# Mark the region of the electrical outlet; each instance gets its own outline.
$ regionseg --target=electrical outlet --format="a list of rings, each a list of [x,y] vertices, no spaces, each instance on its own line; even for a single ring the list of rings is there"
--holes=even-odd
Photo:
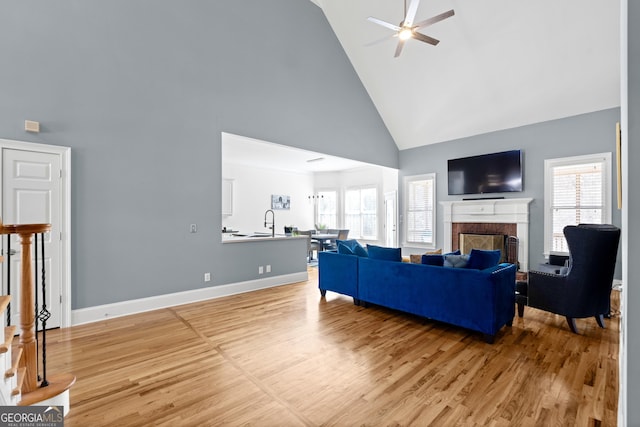
[[[263,274],[264,272],[264,268],[263,266],[259,266],[258,269],[258,274]]]
[[[271,265],[266,265],[266,273],[270,273],[271,271]]]
[[[190,224],[190,233],[196,233],[197,231],[197,224]]]
[[[204,282],[208,282],[211,281],[211,273],[208,272],[204,274]]]

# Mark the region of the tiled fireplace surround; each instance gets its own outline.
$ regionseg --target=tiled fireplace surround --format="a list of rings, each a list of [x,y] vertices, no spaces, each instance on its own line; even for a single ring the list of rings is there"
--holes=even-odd
[[[459,201],[446,201],[440,202],[444,209],[444,234],[445,238],[443,250],[447,252],[458,249],[459,233],[490,234],[498,234],[508,236],[515,236],[519,238],[518,257],[521,271],[528,272],[529,205],[533,199],[529,198],[513,198],[511,199],[486,199]]]

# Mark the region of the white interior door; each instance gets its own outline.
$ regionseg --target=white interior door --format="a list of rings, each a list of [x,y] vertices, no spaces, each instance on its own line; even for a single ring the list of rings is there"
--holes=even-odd
[[[45,249],[46,287],[46,306],[51,315],[47,322],[47,328],[59,327],[61,316],[61,261],[62,193],[61,182],[62,160],[60,154],[3,148],[2,153],[2,221],[6,224],[50,223],[52,227],[50,232],[45,233],[44,245]],[[3,268],[3,294],[7,294],[7,265],[10,264],[10,282],[12,299],[11,310],[11,324],[19,324],[20,306],[17,302],[20,298],[21,266],[21,244],[19,235],[12,235],[10,243],[12,253],[8,264],[6,236],[3,241],[5,257]],[[38,250],[37,259],[39,272],[35,270],[34,241],[32,237],[32,268],[38,279],[37,297],[39,308],[42,307],[42,245],[38,236]]]
[[[385,193],[384,205],[385,207],[385,247],[398,247],[397,230],[397,192],[391,192]]]

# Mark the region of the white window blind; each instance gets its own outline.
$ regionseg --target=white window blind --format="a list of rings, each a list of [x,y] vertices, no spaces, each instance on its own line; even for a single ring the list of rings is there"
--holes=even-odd
[[[317,204],[317,211],[316,224],[325,227],[323,228],[336,229],[337,227],[337,191],[333,190],[326,191],[319,191],[316,198]]]
[[[423,245],[430,245],[435,243],[434,235],[435,223],[435,174],[429,174],[416,177],[406,177],[405,182],[405,237],[406,243],[411,243]]]
[[[349,229],[349,237],[371,240],[377,240],[377,188],[354,188],[348,189],[345,193],[345,228]]]
[[[549,218],[545,218],[546,252],[568,253],[569,251],[563,232],[564,227],[568,225],[576,225],[580,223],[610,223],[610,195],[609,184],[610,152],[604,155],[582,156],[577,158],[557,159],[547,162],[546,203],[549,208],[546,213]]]

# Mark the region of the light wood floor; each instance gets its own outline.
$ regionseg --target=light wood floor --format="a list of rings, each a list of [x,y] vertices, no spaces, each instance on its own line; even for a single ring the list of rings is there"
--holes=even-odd
[[[310,269],[310,281],[225,298],[166,309],[51,332],[47,335],[49,372],[75,372],[78,381],[71,391],[71,411],[65,422],[65,426],[206,426],[210,425],[299,426],[408,426],[486,426],[615,426],[617,414],[619,317],[606,320],[607,330],[598,328],[594,319],[577,320],[582,336],[570,333],[564,318],[527,307],[524,319],[515,318],[513,327],[503,329],[491,346],[477,333],[381,308],[354,306],[351,299],[329,292],[323,300],[317,289],[316,269]],[[618,307],[618,296],[614,291],[614,307]]]

